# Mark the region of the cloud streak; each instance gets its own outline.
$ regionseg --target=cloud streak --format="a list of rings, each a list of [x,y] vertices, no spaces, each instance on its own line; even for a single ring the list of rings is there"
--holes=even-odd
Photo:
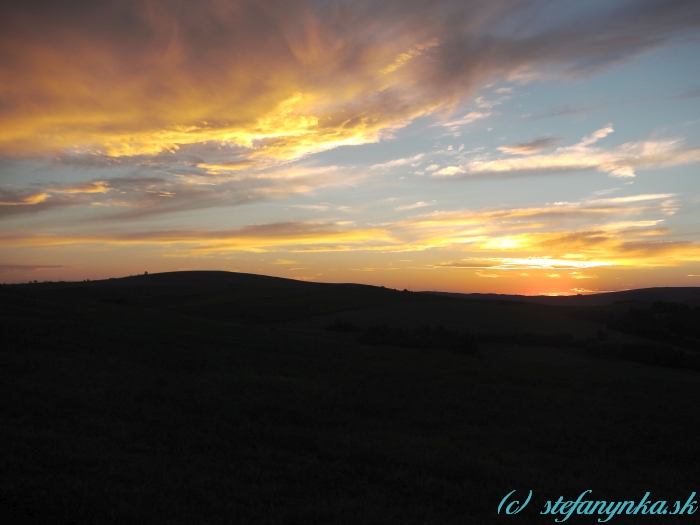
[[[558,203],[542,207],[508,209],[437,211],[394,222],[363,226],[350,222],[281,222],[251,225],[229,230],[196,229],[160,230],[115,233],[39,234],[6,231],[0,233],[0,247],[9,248],[72,245],[150,246],[171,255],[277,251],[300,252],[349,251],[390,253],[412,251],[440,250],[465,253],[464,259],[435,266],[469,268],[484,270],[528,270],[535,269],[580,271],[589,268],[612,267],[653,267],[700,261],[700,244],[693,241],[679,241],[671,237],[672,232],[663,225],[667,201],[675,197],[671,194],[651,194]],[[656,213],[657,219],[648,218]]]
[[[65,268],[65,266],[59,265],[37,265],[15,264],[0,264],[0,273],[11,272],[24,272],[28,271],[31,272],[45,270],[49,270],[61,268]]]
[[[367,175],[348,169],[328,166],[317,168],[298,164],[293,166],[282,166],[271,169],[261,169],[242,175],[211,175],[197,168],[184,173],[164,174],[160,177],[144,176],[137,171],[131,176],[114,178],[61,186],[54,185],[30,189],[0,186],[0,216],[12,216],[72,208],[81,208],[86,216],[99,221],[118,221],[206,208],[241,205],[306,193],[323,188],[351,185],[360,181]],[[296,207],[322,210],[318,205],[300,205]]]
[[[428,202],[420,201],[413,204],[400,206],[393,208],[397,211],[402,211],[415,209],[424,207],[428,206],[432,206],[436,204],[436,200],[432,200],[434,201]]]
[[[543,154],[535,154],[545,148],[548,139],[540,139],[510,147],[501,147],[500,150],[511,154],[515,153],[522,156],[493,158],[477,157],[462,165],[446,167],[432,173],[437,177],[467,177],[477,175],[523,175],[537,173],[595,170],[603,172],[613,177],[626,178],[635,177],[635,169],[646,169],[700,162],[700,147],[687,148],[678,140],[628,142],[608,150],[593,146],[613,132],[612,126],[605,126],[573,145],[565,147],[560,147],[551,153]]]
[[[504,146],[497,148],[501,151],[512,154],[527,155],[537,153],[551,148],[563,140],[559,137],[540,137],[542,138],[535,139],[531,141],[520,143],[509,146]]]

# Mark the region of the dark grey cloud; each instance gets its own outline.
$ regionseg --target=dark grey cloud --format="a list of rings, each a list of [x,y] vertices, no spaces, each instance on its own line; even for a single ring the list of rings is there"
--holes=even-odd
[[[320,168],[298,165],[291,167],[291,172],[257,170],[232,177],[231,172],[221,175],[207,173],[207,168],[178,169],[175,163],[162,164],[153,162],[150,170],[143,170],[144,175],[136,175],[107,178],[97,178],[87,182],[61,185],[33,184],[30,188],[0,187],[0,217],[18,216],[71,208],[83,208],[84,212],[79,220],[102,221],[121,221],[207,208],[238,206],[277,198],[292,194],[306,192],[311,188],[330,186],[345,182],[332,167]],[[162,170],[164,174],[161,178],[148,175]],[[230,168],[233,163],[229,162],[222,167]]]
[[[116,240],[127,241],[146,241],[151,240],[163,242],[197,240],[197,241],[239,239],[264,238],[270,238],[274,239],[290,237],[294,238],[330,235],[344,232],[348,230],[331,222],[310,222],[290,221],[288,222],[280,222],[248,225],[240,228],[224,230],[206,230],[202,229],[190,230],[168,230],[133,232],[124,233],[105,237]]]
[[[528,117],[529,120],[538,120],[563,116],[582,114],[599,109],[604,106],[584,107],[577,107],[571,104],[559,104],[534,115]]]
[[[698,88],[692,89],[680,95],[673,97],[671,97],[671,99],[678,100],[685,100],[689,99],[700,98],[700,87],[696,87]]]
[[[548,136],[550,137],[541,137],[528,142],[524,142],[498,148],[499,149],[508,153],[517,154],[532,154],[547,150],[559,144],[563,141],[563,137]]]

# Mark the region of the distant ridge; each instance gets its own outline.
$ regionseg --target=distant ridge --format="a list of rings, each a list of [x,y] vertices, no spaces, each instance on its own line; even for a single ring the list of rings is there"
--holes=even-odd
[[[188,270],[182,271],[164,272],[103,280],[93,282],[101,282],[130,283],[137,282],[156,285],[178,285],[225,286],[230,285],[246,287],[272,288],[289,287],[296,288],[327,286],[344,286],[373,287],[368,285],[353,283],[328,283],[297,280],[288,278],[241,272],[209,270]]]
[[[184,285],[219,286],[234,285],[256,287],[303,287],[308,282],[286,278],[246,273],[223,271],[188,270],[186,271],[178,271],[158,273],[141,274],[134,276],[111,279],[110,281],[121,283],[130,283],[136,281],[146,284],[163,285]]]
[[[620,302],[654,302],[658,301],[675,302],[680,302],[693,305],[700,304],[700,287],[655,287],[649,288],[628,290],[585,295],[555,296],[535,296],[500,294],[488,294],[474,293],[468,294],[444,292],[425,292],[443,296],[447,296],[471,300],[511,301],[551,305],[574,306],[598,306],[612,304]]]
[[[346,287],[369,288],[385,288],[377,286],[355,283],[326,283],[248,273],[218,270],[187,270],[167,272],[140,274],[131,276],[90,281],[66,281],[38,283],[49,288],[72,286],[93,286],[98,284],[119,286],[136,284],[144,286],[205,287],[231,287],[269,289],[289,288]],[[622,302],[652,303],[658,301],[679,302],[691,305],[700,305],[700,287],[654,287],[584,295],[554,296],[532,296],[512,294],[478,293],[464,293],[429,291],[416,292],[473,301],[503,301],[566,306],[600,306]],[[37,286],[31,283],[6,286]]]
[[[343,286],[380,288],[375,286],[355,283],[328,283],[298,280],[289,278],[249,273],[219,270],[187,270],[156,273],[147,273],[113,278],[77,281],[46,281],[37,284],[41,286],[55,288],[82,286],[108,285],[119,286],[137,284],[141,286],[185,286],[220,287],[233,286],[247,288],[315,288],[321,286]],[[25,283],[5,284],[0,286],[38,286],[30,281]]]
[[[657,301],[678,302],[694,305],[700,305],[700,287],[655,287],[582,295],[558,296],[531,296],[511,294],[438,292],[420,292],[469,300],[510,301],[550,305],[573,306],[598,306],[612,304],[619,302],[653,302]],[[150,284],[221,286],[259,287],[261,288],[335,286],[380,287],[355,283],[327,283],[304,281],[287,278],[248,273],[225,271],[193,271],[177,271],[127,277],[111,280],[118,282],[137,280]]]

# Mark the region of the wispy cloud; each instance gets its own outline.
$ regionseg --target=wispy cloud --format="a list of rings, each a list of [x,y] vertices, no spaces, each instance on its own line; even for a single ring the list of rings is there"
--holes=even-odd
[[[318,205],[307,204],[303,205],[292,205],[292,207],[317,211],[326,211],[330,208],[329,207],[328,205]]]
[[[32,192],[26,190],[22,191],[0,190],[0,206],[33,206],[39,204],[44,203],[49,199],[56,195],[63,196],[105,193],[111,190],[108,182],[104,181],[96,181],[81,184],[62,187],[51,187],[41,190]],[[64,198],[62,202],[66,202]]]
[[[25,193],[6,191],[2,191],[0,194],[0,206],[33,206],[44,202],[52,196],[46,192],[30,192],[32,193],[24,192]]]
[[[687,100],[689,99],[700,98],[700,87],[696,87],[698,88],[692,89],[680,95],[673,97],[671,97],[671,99],[680,100]]]
[[[402,211],[420,208],[428,206],[431,206],[436,204],[436,200],[432,200],[434,201],[426,202],[420,201],[413,204],[400,206],[393,208],[397,211]]]
[[[378,169],[385,169],[408,165],[413,164],[421,160],[424,156],[424,154],[418,154],[410,157],[397,159],[383,163],[371,166],[371,169],[377,170]]]
[[[553,147],[562,141],[562,137],[542,137],[537,139],[508,146],[499,147],[498,149],[507,153],[525,155],[536,153],[549,149]]]
[[[528,154],[526,145],[538,142],[526,143],[519,151],[507,148],[498,148],[509,153],[519,153],[525,156],[493,158],[478,157],[462,165],[446,167],[434,172],[433,176],[471,176],[479,174],[524,174],[528,173],[578,171],[594,169],[616,177],[626,178],[635,176],[635,170],[679,165],[700,162],[700,147],[685,148],[679,140],[629,142],[607,150],[593,145],[613,132],[612,126],[605,126],[571,146],[557,148],[554,152],[547,154]]]
[[[445,122],[438,122],[432,126],[439,126],[447,128],[451,131],[457,131],[461,127],[479,120],[485,119],[491,116],[493,113],[489,111],[472,111],[459,118]]]
[[[579,261],[573,260],[537,257],[522,258],[504,257],[499,258],[493,257],[491,258],[468,258],[453,262],[441,263],[439,266],[464,268],[498,270],[504,270],[508,271],[517,270],[549,269],[550,270],[575,270],[596,267],[613,266],[613,263],[601,261]]]
[[[575,279],[592,279],[599,278],[595,275],[583,274],[584,273],[578,272],[569,272],[568,276],[569,275]]]
[[[571,104],[562,104],[550,108],[534,115],[528,115],[524,117],[530,120],[538,120],[571,115],[578,115],[601,109],[603,106],[581,107],[577,107]]]
[[[0,232],[0,246],[51,246],[89,244],[124,245],[146,245],[178,248],[195,253],[237,251],[256,251],[260,252],[288,247],[295,248],[313,246],[333,245],[346,247],[353,246],[360,247],[364,245],[370,248],[374,245],[397,242],[386,229],[355,229],[338,223],[294,222],[282,222],[247,226],[232,230],[162,230],[112,234],[96,233],[63,235],[55,234],[44,234],[30,235],[14,232]]]
[[[44,270],[48,270],[60,268],[66,268],[62,265],[38,265],[16,264],[0,264],[0,273],[9,272],[31,272]]]
[[[205,174],[198,173],[182,174],[164,174],[160,177],[137,176],[112,178],[71,185],[19,189],[15,187],[0,187],[0,216],[31,214],[66,208],[81,208],[89,220],[108,221],[125,220],[205,208],[243,205],[266,200],[278,199],[297,194],[306,194],[324,188],[345,186],[355,184],[367,177],[365,173],[358,173],[351,169],[341,169],[335,166],[313,167],[298,163],[292,166],[279,166],[233,177],[219,176],[213,179]],[[323,204],[300,205],[291,206],[321,211],[331,208]]]

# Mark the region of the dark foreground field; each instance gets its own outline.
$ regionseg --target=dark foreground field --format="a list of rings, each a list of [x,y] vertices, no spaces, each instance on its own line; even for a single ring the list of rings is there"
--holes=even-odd
[[[3,342],[0,363],[0,514],[30,523],[267,524],[427,524],[554,523],[555,516],[539,514],[547,500],[573,499],[590,488],[589,500],[639,501],[648,491],[652,500],[685,501],[700,488],[699,411],[700,296],[691,289],[659,302],[653,291],[616,302],[614,296],[600,303],[543,304],[442,296],[355,285],[325,285],[222,272],[181,272],[93,282],[0,286],[0,319]],[[690,516],[614,516],[608,523],[697,523],[700,513]],[[515,488],[522,497],[533,491],[531,503],[516,516],[497,515],[499,501]],[[598,516],[571,515],[567,523],[597,523]]]

